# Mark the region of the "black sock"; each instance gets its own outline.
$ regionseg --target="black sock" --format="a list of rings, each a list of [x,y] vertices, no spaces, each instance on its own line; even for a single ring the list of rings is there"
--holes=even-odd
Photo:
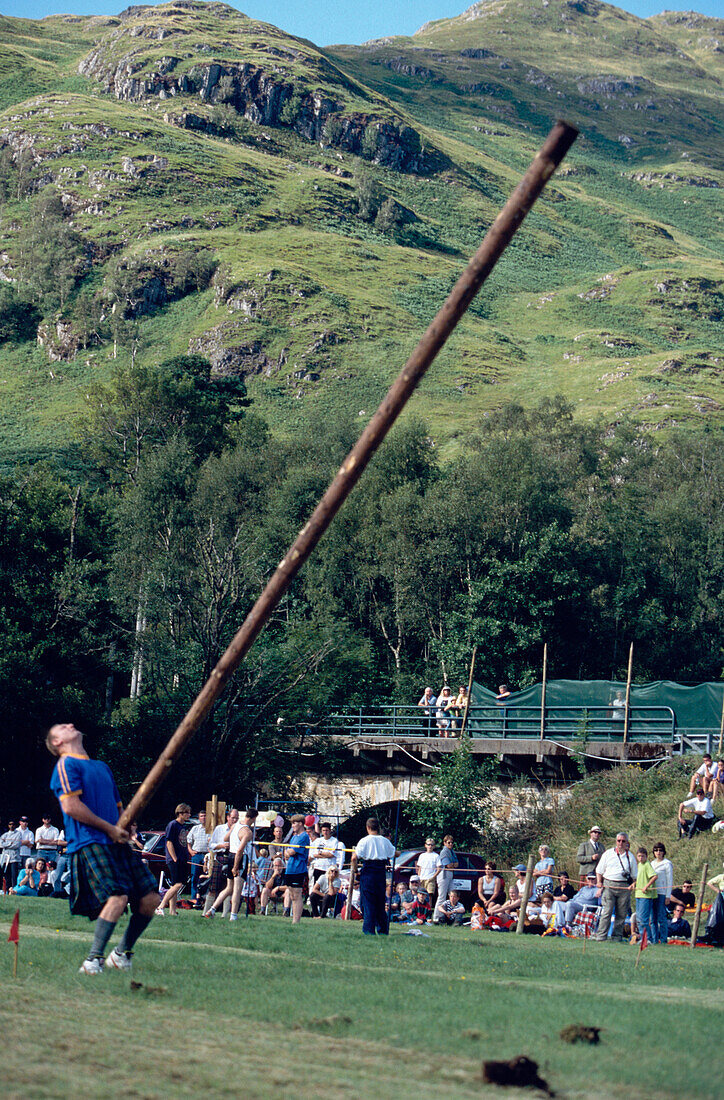
[[[151,922],[152,917],[143,915],[139,913],[133,913],[130,918],[129,923],[123,936],[118,946],[117,950],[121,952],[130,952],[138,939]]]
[[[99,917],[96,922],[93,943],[87,958],[104,958],[105,950],[117,922],[111,922]]]

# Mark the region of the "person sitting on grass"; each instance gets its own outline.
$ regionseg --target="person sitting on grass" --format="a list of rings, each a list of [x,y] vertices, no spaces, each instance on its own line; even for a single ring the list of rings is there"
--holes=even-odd
[[[691,777],[689,790],[689,794],[692,795],[699,789],[708,794],[714,778],[715,767],[710,754],[706,753],[703,757],[703,762],[695,771]]]
[[[545,890],[540,898],[537,915],[531,919],[531,923],[535,923],[542,924],[545,930],[551,929],[555,929],[555,915],[553,893],[549,890]]]
[[[525,883],[527,870],[524,864],[518,864],[513,869],[516,875],[516,879],[511,885],[509,889],[509,896],[508,900],[499,904],[494,904],[489,907],[489,915],[510,914],[517,914],[520,909]]]
[[[465,908],[460,898],[459,892],[455,890],[451,890],[446,900],[442,905],[439,911],[439,917],[436,923],[454,926],[462,926],[465,915]]]
[[[558,877],[558,883],[552,891],[554,900],[556,902],[560,901],[565,902],[570,901],[576,893],[575,889],[571,883],[568,874],[565,870],[560,870]]]
[[[275,913],[278,902],[283,904],[286,890],[284,882],[284,862],[278,857],[273,860],[271,874],[263,887],[261,897],[261,915],[268,915],[270,905],[274,905]]]
[[[341,887],[341,881],[336,863],[331,863],[318,879],[314,882],[309,895],[312,917],[316,919],[322,919],[326,917],[331,908],[334,917],[336,915],[336,900]]]
[[[692,884],[691,880],[684,880],[681,886],[675,886],[671,891],[670,896],[667,901],[667,905],[671,911],[675,905],[680,902],[684,905],[685,909],[692,909],[696,907],[696,897],[692,889]]]
[[[693,798],[680,802],[678,813],[678,823],[679,839],[683,838],[692,839],[698,832],[710,830],[714,823],[714,814],[711,801],[705,792],[703,788],[698,788]],[[684,810],[690,810],[693,816],[691,821],[687,821],[683,816]]]
[[[403,914],[402,903],[402,898],[406,891],[406,887],[403,882],[399,882],[396,887],[395,892],[391,895],[390,910],[390,920],[393,922],[399,922]]]
[[[684,917],[685,908],[681,902],[675,904],[672,916],[667,925],[668,936],[680,939],[690,940],[691,936],[691,928],[689,923]]]
[[[432,907],[429,894],[424,889],[420,888],[417,893],[416,898],[411,911],[412,923],[421,924],[428,923],[432,915]]]
[[[105,763],[90,759],[85,752],[82,733],[71,723],[61,723],[51,727],[46,738],[47,749],[58,758],[51,780],[51,789],[61,803],[71,876],[70,907],[73,914],[86,916],[96,921],[93,944],[79,971],[85,975],[103,974],[105,949],[121,916],[130,903],[131,916],[122,939],[105,960],[105,968],[131,970],[133,949],[138,939],[150,922],[160,900],[151,871],[132,851],[129,844],[130,833],[118,825],[122,804],[111,771]]]
[[[601,900],[597,893],[595,871],[590,871],[586,877],[586,883],[567,903],[565,898],[554,898],[555,926],[561,931],[565,930],[570,931],[576,916],[580,912],[587,909],[600,908]]]
[[[10,889],[9,893],[13,895],[37,897],[40,883],[40,872],[36,869],[35,860],[31,857],[26,860],[23,870],[18,877],[17,883],[15,887]]]
[[[486,861],[484,874],[478,880],[477,888],[478,902],[485,916],[491,915],[495,906],[500,906],[505,900],[505,885],[503,877],[496,873],[496,864],[490,861]]]

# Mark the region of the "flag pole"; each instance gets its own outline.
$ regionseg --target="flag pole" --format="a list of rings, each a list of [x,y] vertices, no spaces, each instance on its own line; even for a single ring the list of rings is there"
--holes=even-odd
[[[163,751],[119,818],[118,825],[123,828],[138,817],[168,774],[175,761],[206,718],[228,681],[263,629],[285,593],[340,509],[436,356],[445,344],[545,186],[577,137],[578,131],[560,119],[555,124],[518,185],[490,227],[482,242],[349,454],[305,525],[301,530]]]

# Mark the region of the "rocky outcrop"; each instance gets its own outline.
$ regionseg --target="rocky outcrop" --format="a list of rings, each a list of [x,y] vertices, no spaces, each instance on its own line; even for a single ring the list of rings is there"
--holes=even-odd
[[[37,342],[40,347],[44,348],[48,357],[52,361],[68,361],[74,358],[82,344],[79,336],[73,329],[71,322],[60,320],[56,322],[45,321],[40,324],[37,334]]]
[[[239,330],[234,322],[226,322],[205,333],[189,342],[189,354],[200,354],[210,361],[214,375],[232,375],[241,377],[263,374],[268,377],[280,369],[285,359],[283,354],[279,359],[270,359],[264,352],[260,341],[238,342]]]
[[[321,142],[396,170],[423,174],[442,166],[446,161],[437,151],[424,148],[418,131],[400,121],[384,117],[382,110],[364,113],[347,109],[344,99],[320,89],[310,89],[309,83],[316,76],[313,65],[302,80],[291,70],[274,62],[276,57],[294,60],[294,49],[268,48],[269,66],[250,61],[211,60],[204,57],[197,46],[193,55],[194,65],[180,72],[182,59],[188,66],[189,56],[181,50],[153,60],[153,68],[149,68],[146,52],[131,42],[130,38],[158,37],[159,26],[138,24],[129,28],[125,22],[80,62],[79,73],[100,82],[106,91],[120,100],[136,102],[151,98],[193,97],[208,105],[226,104],[254,125],[289,127],[307,141]],[[184,127],[217,133],[214,121],[186,109],[182,115]],[[344,86],[349,83],[326,59],[319,57],[320,70],[330,69],[329,86]]]

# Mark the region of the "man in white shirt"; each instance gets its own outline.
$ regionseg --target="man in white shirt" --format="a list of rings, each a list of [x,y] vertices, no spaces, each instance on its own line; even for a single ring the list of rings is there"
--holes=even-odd
[[[679,838],[685,837],[690,840],[698,831],[706,831],[712,828],[714,821],[714,815],[712,803],[702,787],[698,788],[694,797],[680,803],[678,811],[678,820]],[[693,817],[691,821],[687,821],[683,816],[684,810],[691,810]]]
[[[601,911],[596,939],[602,941],[607,940],[612,917],[613,921],[612,940],[622,942],[625,919],[628,913],[632,891],[635,886],[638,867],[635,859],[629,851],[629,838],[625,832],[618,832],[615,847],[607,850],[598,861],[596,868],[597,887],[596,893],[601,899]]]
[[[332,829],[329,823],[320,824],[321,836],[313,840],[310,845],[309,856],[312,875],[312,882],[316,882],[333,864],[339,869],[344,865],[344,845],[332,835]]]
[[[3,877],[5,881],[5,889],[9,891],[15,887],[20,867],[20,832],[16,827],[14,821],[9,821],[7,831],[0,836],[0,887]]]
[[[703,762],[692,775],[690,783],[689,794],[693,795],[696,790],[700,788],[706,793],[708,793],[713,781],[715,770],[711,755],[707,753],[703,757]]]
[[[436,877],[442,865],[439,854],[435,850],[434,839],[429,837],[425,841],[425,849],[416,859],[416,871],[424,888],[428,893],[433,902],[437,886]]]
[[[187,846],[189,855],[191,875],[190,881],[191,893],[194,899],[198,899],[198,885],[204,861],[204,857],[209,848],[209,837],[206,831],[205,824],[206,813],[203,809],[198,814],[199,823],[191,828],[187,835]]]
[[[227,810],[225,823],[221,823],[214,828],[209,841],[209,848],[215,857],[211,872],[209,887],[206,897],[203,916],[207,917],[213,907],[212,918],[216,912],[215,901],[223,893],[222,906],[225,899],[230,898],[231,890],[226,889],[229,880],[231,867],[229,852],[230,838],[231,832],[238,822],[239,813],[237,809]]]
[[[19,826],[18,831],[20,835],[20,860],[22,864],[32,855],[34,843],[34,835],[28,826],[28,817],[22,816],[19,821]]]
[[[42,822],[44,823],[37,829],[35,835],[36,857],[45,859],[47,863],[52,863],[54,867],[58,854],[57,849],[60,833],[58,829],[51,824],[51,819],[50,815],[43,815]]]
[[[389,839],[380,835],[378,818],[370,817],[366,823],[367,835],[357,844],[351,858],[351,882],[354,882],[355,873],[360,859],[364,862],[359,877],[360,897],[363,915],[363,933],[369,935],[387,935],[389,931],[386,904],[386,872],[387,862],[395,856],[395,847]]]

